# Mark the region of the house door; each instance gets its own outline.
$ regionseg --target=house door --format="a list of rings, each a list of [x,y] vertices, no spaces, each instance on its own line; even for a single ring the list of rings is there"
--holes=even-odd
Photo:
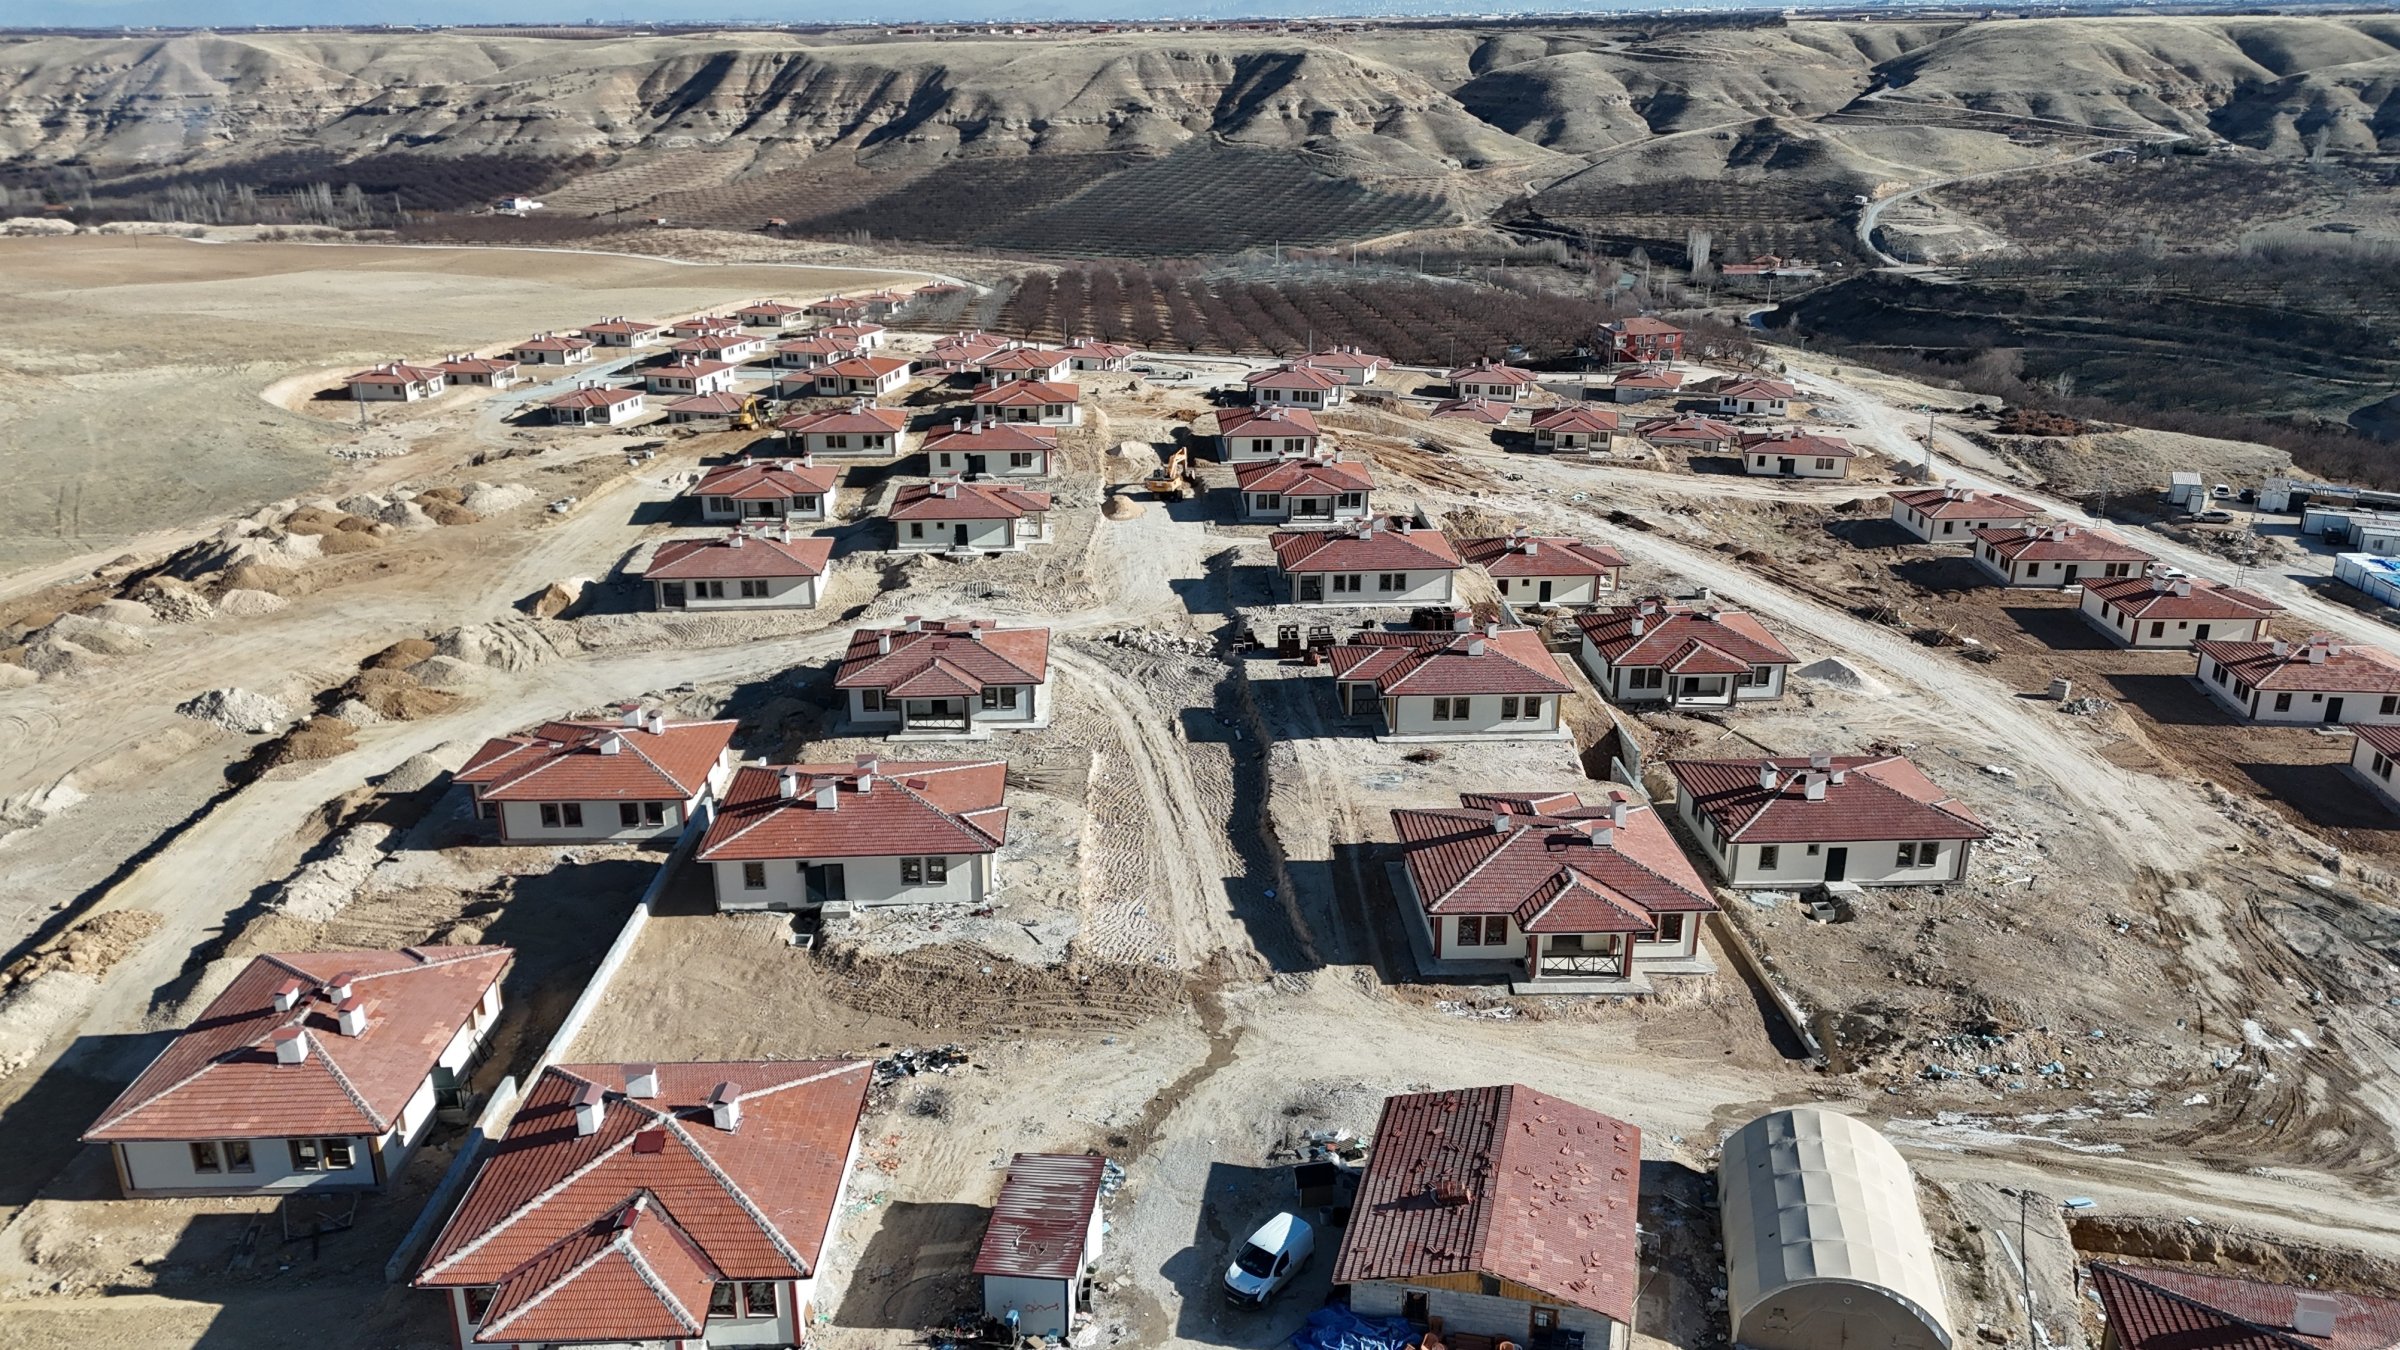
[[[1321,602],[1324,598],[1323,579],[1317,575],[1303,575],[1299,580],[1299,599],[1301,603]]]
[[[963,523],[954,525],[953,534],[954,546],[963,548],[969,544],[969,526]]]
[[[1538,602],[1549,602],[1552,598],[1554,581],[1548,579],[1544,579],[1538,582]]]
[[[2077,580],[2079,565],[2070,563],[2064,565],[2063,583],[2072,583]]]
[[[661,603],[664,608],[684,608],[687,603],[686,585],[680,582],[665,582],[661,588]]]
[[[983,454],[970,453],[965,456],[965,472],[970,477],[981,477],[987,470],[988,457]]]
[[[2341,714],[2344,703],[2344,697],[2336,696],[2328,699],[2323,720],[2328,723],[2338,723],[2341,719]]]
[[[2209,638],[2211,630],[2211,624],[2202,623],[2195,626],[2194,641],[2203,641]]]
[[[1791,476],[1796,474],[1796,460],[1787,456],[1778,459],[1778,472],[1782,475]]]
[[[1545,1345],[1555,1334],[1558,1328],[1558,1309],[1549,1307],[1536,1306],[1531,1309],[1528,1340],[1530,1344],[1537,1346]]]
[[[1415,1325],[1424,1326],[1429,1319],[1428,1296],[1425,1292],[1412,1290],[1404,1292],[1402,1315],[1403,1319]]]
[[[807,902],[813,906],[821,906],[829,902],[839,903],[846,900],[846,881],[844,864],[809,864],[806,869],[806,888]]]
[[[1824,879],[1829,882],[1840,881],[1846,879],[1847,848],[1843,846],[1834,846],[1826,849]]]

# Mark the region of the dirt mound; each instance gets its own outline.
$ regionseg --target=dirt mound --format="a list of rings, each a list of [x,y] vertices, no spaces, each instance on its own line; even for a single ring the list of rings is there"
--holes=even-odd
[[[427,688],[453,690],[471,687],[477,682],[480,672],[486,668],[452,657],[436,655],[408,669],[408,673]]]
[[[147,581],[134,597],[147,608],[159,623],[177,624],[201,621],[214,613],[214,606],[206,596],[178,580],[167,577],[157,577]]]
[[[374,708],[361,700],[352,698],[342,700],[329,710],[330,715],[358,727],[371,726],[388,720]]]
[[[487,623],[450,630],[432,639],[440,654],[510,672],[518,672],[582,650],[571,624],[528,617],[509,616]]]
[[[376,534],[363,531],[338,531],[322,537],[322,552],[330,556],[347,555],[373,551],[383,546],[384,540]]]
[[[538,619],[559,619],[572,618],[595,582],[589,577],[575,577],[553,583],[523,603],[526,611]]]
[[[158,616],[150,607],[136,601],[120,599],[108,599],[84,611],[84,616],[94,620],[137,628],[155,625],[159,621]]]
[[[29,637],[29,644],[46,640],[68,642],[86,651],[112,655],[127,655],[147,648],[150,644],[142,630],[123,623],[71,614],[60,616]]]
[[[280,702],[264,695],[236,687],[210,690],[177,706],[177,713],[218,727],[223,730],[246,734],[269,734],[282,730],[293,722],[292,713]]]
[[[342,686],[339,692],[343,697],[360,701],[384,717],[393,720],[412,720],[448,711],[462,701],[458,695],[426,687],[409,671],[377,668],[364,671]]]
[[[216,601],[216,613],[234,617],[256,617],[275,612],[289,604],[284,598],[270,591],[237,587],[226,591]]]
[[[1140,503],[1126,496],[1115,496],[1108,499],[1102,510],[1103,515],[1110,520],[1120,521],[1133,519],[1143,514],[1146,508]]]
[[[327,759],[346,753],[356,748],[355,727],[335,717],[319,715],[311,718],[284,736],[263,746],[253,762],[260,770],[271,769],[286,764]]]
[[[420,791],[442,780],[450,772],[434,755],[420,753],[405,760],[374,783],[378,790],[390,796]]]
[[[438,526],[457,526],[477,523],[481,518],[477,513],[455,502],[439,500],[425,500],[421,498],[419,504],[424,514]]]
[[[153,911],[121,910],[94,914],[0,972],[0,993],[56,971],[97,977],[107,972],[161,926],[164,918]]]
[[[1020,1026],[1121,1025],[1154,1016],[1181,1002],[1181,976],[1168,968],[1077,961],[1049,968],[1021,964],[968,944],[918,948],[887,957],[840,945],[828,950],[823,961],[834,996],[862,1011],[935,1026],[965,1005],[1007,1009],[1006,1020]]]
[[[414,499],[430,511],[432,504],[438,502],[456,505],[464,503],[464,494],[461,489],[447,486],[438,486],[417,491]]]
[[[534,501],[536,496],[533,490],[520,484],[497,485],[480,482],[468,484],[461,504],[480,517],[488,517],[516,509]]]
[[[284,519],[282,526],[289,534],[323,536],[343,527],[343,523],[353,518],[338,510],[312,506],[304,506]]]
[[[1852,692],[1872,695],[1886,692],[1884,685],[1837,658],[1828,657],[1793,671],[1796,677]]]
[[[408,638],[394,643],[361,663],[361,670],[386,669],[404,669],[416,665],[437,653],[437,647],[430,641],[419,638]]]

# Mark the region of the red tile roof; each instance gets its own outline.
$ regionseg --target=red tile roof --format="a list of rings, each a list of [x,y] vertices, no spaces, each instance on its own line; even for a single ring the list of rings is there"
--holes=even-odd
[[[645,580],[663,580],[809,577],[822,576],[827,569],[833,540],[822,535],[785,539],[764,533],[735,534],[723,538],[670,540],[660,545],[642,575]]]
[[[2163,577],[2151,575],[2087,581],[2084,591],[2098,596],[2108,605],[2135,619],[2257,620],[2282,611],[2284,607],[2254,593],[2200,579]]]
[[[1723,399],[1744,399],[1758,401],[1787,400],[1798,396],[1795,387],[1785,382],[1758,378],[1741,378],[1717,383],[1707,391]]]
[[[1293,364],[1348,371],[1372,372],[1393,364],[1388,357],[1365,353],[1355,348],[1335,348],[1309,353],[1298,358]]]
[[[1027,490],[1003,484],[961,482],[953,479],[927,483],[912,483],[901,488],[888,514],[892,520],[968,520],[1017,519],[1050,509],[1052,494]]]
[[[1688,415],[1648,420],[1637,425],[1637,433],[1652,442],[1675,443],[1735,443],[1741,439],[1742,429],[1733,424],[1702,416]]]
[[[1506,422],[1512,414],[1512,406],[1485,398],[1478,397],[1439,401],[1428,414],[1435,419],[1476,421],[1491,425],[1500,425]]]
[[[1448,372],[1448,380],[1454,387],[1462,382],[1484,384],[1500,384],[1520,387],[1538,383],[1538,376],[1529,371],[1505,364],[1489,362],[1480,362]]]
[[[924,449],[979,453],[1034,452],[1055,453],[1057,449],[1056,428],[1023,423],[975,422],[955,418],[951,424],[925,433],[923,443]]]
[[[1077,403],[1080,397],[1079,386],[1069,383],[1028,380],[1010,380],[978,386],[970,395],[970,403],[987,406],[1036,406]]]
[[[1685,378],[1682,372],[1662,369],[1637,371],[1617,376],[1612,380],[1612,386],[1646,389],[1672,390],[1681,387]]]
[[[2093,1262],[2089,1268],[2115,1342],[2126,1350],[2360,1350],[2391,1350],[2400,1344],[2400,1300],[2192,1272]],[[2302,1299],[2323,1300],[2333,1320],[2330,1335],[2307,1334],[2293,1327]]]
[[[1989,834],[1972,810],[1935,784],[1909,760],[1891,754],[1668,762],[1668,770],[1693,801],[1695,811],[1713,821],[1721,837],[1743,843],[1762,844],[1908,840],[1976,840]],[[1812,783],[1822,788],[1819,797],[1809,798]]]
[[[1068,345],[1059,353],[1072,359],[1107,361],[1127,359],[1136,354],[1139,348],[1124,344],[1087,338]]]
[[[1380,693],[1396,696],[1478,694],[1564,694],[1571,688],[1560,676],[1556,662],[1533,629],[1492,627],[1480,632],[1362,632],[1327,653],[1332,672],[1337,681],[1374,684]]]
[[[1845,441],[1839,438],[1797,431],[1787,431],[1755,440],[1744,436],[1742,447],[1746,453],[1801,457],[1854,458],[1858,452]]]
[[[2194,650],[2224,666],[2240,684],[2257,690],[2356,693],[2400,693],[2400,661],[2378,648],[2345,642],[2332,635],[2320,633],[2295,643],[2276,639],[2258,642],[2198,641]]]
[[[581,331],[587,335],[603,333],[609,334],[644,335],[665,332],[669,325],[644,321],[633,321],[619,316],[587,325]]]
[[[1084,1267],[1093,1212],[1098,1204],[1106,1160],[1098,1155],[1020,1154],[1014,1156],[972,1268],[972,1274],[1044,1279],[1074,1279]]]
[[[780,319],[786,316],[806,312],[804,307],[776,301],[759,301],[736,310],[737,316],[746,316],[755,315]]]
[[[1538,413],[1531,418],[1530,425],[1534,430],[1564,431],[1603,434],[1617,430],[1621,421],[1617,410],[1586,404],[1575,404]]]
[[[589,350],[594,344],[588,339],[568,335],[540,334],[516,344],[512,350],[519,352],[530,351],[560,351],[567,352]]]
[[[1516,534],[1460,540],[1458,550],[1464,562],[1478,566],[1493,577],[1613,576],[1629,565],[1626,559],[1613,548],[1565,537]]]
[[[1296,457],[1276,460],[1262,460],[1237,465],[1235,472],[1238,490],[1245,493],[1320,494],[1370,491],[1374,483],[1366,465],[1348,461]]]
[[[1288,364],[1263,370],[1253,371],[1244,376],[1244,383],[1254,389],[1270,388],[1278,389],[1328,390],[1343,384],[1341,377],[1316,368]]]
[[[476,788],[479,801],[637,801],[689,799],[700,792],[728,746],[738,724],[731,720],[700,722],[662,722],[663,730],[651,730],[652,723],[552,721],[529,733],[491,739],[453,777]]]
[[[564,1237],[499,1281],[475,1339],[479,1343],[520,1343],[518,1339],[580,1341],[597,1330],[614,1338],[695,1337],[703,1334],[711,1291],[724,1275],[684,1230],[642,1191],[598,1221]]]
[[[1790,665],[1795,659],[1791,652],[1749,614],[1730,610],[1706,610],[1651,597],[1578,617],[1578,628],[1612,667],[1661,668],[1672,674],[1735,674],[1760,665]]]
[[[777,343],[774,349],[778,352],[835,357],[856,352],[858,349],[854,343],[827,336],[821,332]]]
[[[840,471],[830,466],[818,466],[808,459],[752,460],[747,457],[740,461],[713,466],[707,470],[692,491],[696,495],[723,496],[741,499],[775,498],[826,494],[834,490]]]
[[[1045,682],[1050,634],[1047,628],[1008,629],[998,627],[988,620],[911,620],[898,629],[856,629],[835,677],[836,688],[879,688],[889,693],[918,682],[937,680],[958,685],[966,692],[978,692],[986,686],[1039,684]]]
[[[496,375],[512,373],[520,369],[520,363],[509,359],[472,357],[461,356],[448,359],[439,364],[444,373]]]
[[[1439,530],[1415,528],[1387,520],[1370,520],[1328,530],[1276,531],[1268,539],[1282,571],[1294,573],[1405,570],[1454,570],[1462,565],[1446,537]]]
[[[832,316],[844,316],[864,313],[870,307],[862,300],[839,296],[834,296],[815,301],[806,307],[807,313]]]
[[[545,1068],[429,1253],[414,1282],[420,1287],[501,1286],[511,1311],[538,1307],[539,1316],[491,1329],[493,1340],[623,1340],[656,1335],[664,1307],[678,1305],[687,1318],[705,1318],[704,1281],[795,1279],[814,1275],[873,1073],[864,1060],[656,1064],[656,1096],[628,1096],[632,1066],[580,1064]],[[587,1282],[570,1272],[596,1257],[632,1268],[646,1262],[660,1279],[643,1294],[611,1271]],[[716,1126],[712,1097],[735,1102],[739,1116],[730,1130]],[[577,1133],[578,1101],[598,1117],[593,1133]],[[647,1198],[630,1228],[617,1227],[630,1207]],[[641,1221],[652,1214],[663,1221],[654,1231]],[[536,1302],[533,1289],[553,1291]]]
[[[2005,561],[2152,562],[2154,556],[2103,532],[2065,525],[2045,526],[2029,525],[2021,527],[1999,527],[1975,531],[1975,537],[1998,552]]]
[[[1952,487],[1893,492],[1893,500],[1932,520],[1967,519],[2034,519],[2043,515],[2043,509],[2029,502],[2004,494]]]
[[[715,333],[738,332],[741,326],[737,318],[731,315],[719,314],[702,314],[676,321],[668,326],[671,331],[681,334],[696,335]]]
[[[1214,413],[1218,436],[1283,437],[1316,437],[1320,435],[1319,425],[1310,410],[1273,404],[1219,410]]]
[[[696,378],[738,368],[736,363],[713,359],[702,359],[685,356],[680,356],[675,359],[654,366],[646,374],[653,378],[672,375]]]
[[[693,358],[719,359],[739,348],[753,348],[764,341],[760,338],[735,329],[724,333],[698,336],[676,342],[668,349],[677,357],[686,360]],[[728,366],[736,363],[726,360]]]
[[[347,376],[344,382],[352,384],[383,384],[402,385],[414,382],[428,382],[441,379],[449,368],[447,363],[438,366],[424,367],[398,362],[390,362]]]
[[[1021,346],[1005,349],[987,356],[979,363],[988,372],[1012,373],[1040,371],[1047,372],[1070,364],[1072,358],[1064,352],[1036,347]]]
[[[871,323],[860,323],[840,324],[825,325],[817,331],[826,337],[854,342],[858,342],[872,335],[885,332],[884,326]]]
[[[776,430],[806,434],[897,434],[905,431],[909,418],[905,411],[869,404],[862,404],[845,408],[821,409],[780,418],[773,425]]]
[[[1652,316],[1638,315],[1604,325],[1611,331],[1628,335],[1680,335],[1681,330]]]
[[[980,331],[958,333],[935,339],[930,346],[930,353],[937,359],[954,364],[970,364],[1007,347],[1010,340]]]
[[[569,409],[606,407],[641,399],[644,393],[638,389],[600,386],[594,386],[577,389],[547,401],[545,407],[560,409]]]
[[[905,358],[865,355],[853,355],[820,368],[819,374],[829,374],[852,379],[880,379],[895,373],[905,372],[912,363]]]
[[[2389,757],[2400,759],[2400,725],[2382,724],[2358,724],[2351,727],[2357,737]]]
[[[268,954],[255,957],[183,1032],[123,1091],[83,1136],[88,1141],[191,1140],[230,1137],[381,1135],[395,1126],[403,1108],[514,956],[509,948],[495,946],[423,946],[391,951],[346,951]],[[368,1011],[364,1034],[346,1037],[339,1032],[337,985],[344,975]],[[274,1040],[286,1030],[296,1030],[308,1052],[298,1064],[279,1063]],[[299,999],[288,1011],[276,1011],[277,990],[294,985]]]
[[[1588,805],[1576,794],[1461,794],[1461,809],[1395,810],[1392,814],[1404,865],[1428,914],[1508,914],[1528,932],[1649,932],[1658,914],[1710,912],[1717,907],[1707,887],[1653,807],[1612,788],[1607,801]]]
[[[1517,1084],[1395,1096],[1387,1100],[1332,1275],[1337,1284],[1472,1272],[1501,1278],[1630,1325],[1640,1279],[1636,1242],[1640,1132],[1636,1127]]]
[[[993,853],[1005,842],[1008,813],[1005,804],[1006,761],[883,761],[866,756],[851,765],[746,766],[738,772],[696,855],[701,862]],[[785,777],[791,778],[791,796],[783,795]]]

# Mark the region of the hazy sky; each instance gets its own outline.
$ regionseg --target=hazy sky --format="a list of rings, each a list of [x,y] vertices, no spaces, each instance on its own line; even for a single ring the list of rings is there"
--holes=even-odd
[[[1539,3],[1476,4],[1473,0],[873,0],[839,5],[817,0],[688,0],[679,3],[635,3],[631,0],[50,0],[11,0],[0,4],[0,22],[84,27],[327,24],[566,23],[650,20],[669,22],[788,22],[792,23],[1138,19],[1414,15],[1588,12],[1658,7],[1657,0],[1543,0]],[[1708,8],[1771,7],[1767,3],[1700,0]]]

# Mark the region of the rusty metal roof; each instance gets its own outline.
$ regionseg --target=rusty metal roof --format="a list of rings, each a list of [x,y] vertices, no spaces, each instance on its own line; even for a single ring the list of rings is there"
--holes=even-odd
[[[973,1266],[973,1274],[1071,1280],[1083,1266],[1092,1215],[1099,1198],[1105,1161],[1100,1155],[1019,1154],[1014,1157]]]

